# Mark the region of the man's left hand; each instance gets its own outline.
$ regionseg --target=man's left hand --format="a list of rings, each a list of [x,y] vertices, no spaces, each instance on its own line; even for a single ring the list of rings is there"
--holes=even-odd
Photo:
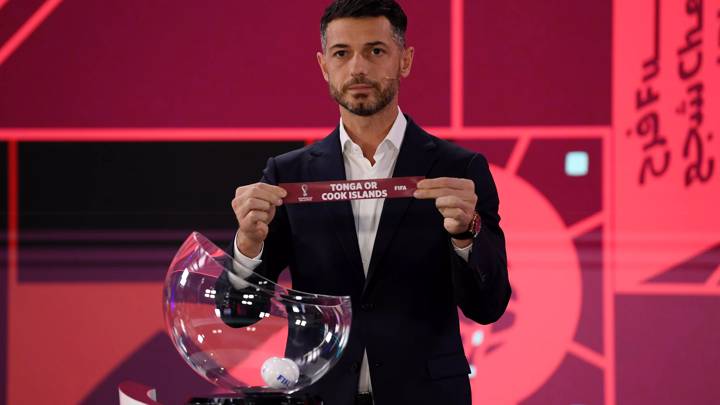
[[[456,234],[464,232],[468,230],[475,211],[476,204],[478,199],[475,193],[474,183],[472,180],[461,178],[441,177],[432,179],[425,179],[418,182],[414,197],[420,199],[435,199],[435,205],[444,218],[444,226],[448,233],[452,234]],[[454,242],[458,246],[459,244],[466,245],[472,241],[461,241],[458,243]]]

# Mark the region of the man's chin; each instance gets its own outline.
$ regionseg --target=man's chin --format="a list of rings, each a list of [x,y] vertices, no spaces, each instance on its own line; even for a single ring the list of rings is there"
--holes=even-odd
[[[374,115],[384,109],[390,103],[388,102],[383,104],[381,100],[374,95],[363,94],[359,95],[347,96],[340,98],[335,98],[336,101],[346,110],[356,115],[365,117]]]
[[[367,110],[357,109],[355,110],[350,110],[350,112],[354,114],[359,116],[368,117],[373,115],[377,113],[377,111],[375,110]]]
[[[380,110],[375,106],[367,106],[362,104],[358,105],[344,105],[345,109],[352,113],[356,115],[363,116],[369,116],[373,115]]]

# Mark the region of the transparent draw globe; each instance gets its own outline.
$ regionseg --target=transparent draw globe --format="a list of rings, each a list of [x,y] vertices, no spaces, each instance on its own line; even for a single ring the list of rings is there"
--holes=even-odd
[[[350,331],[351,319],[351,298],[312,294],[285,288],[255,273],[239,269],[232,258],[202,235],[196,232],[188,237],[175,256],[166,275],[163,298],[166,327],[173,343],[184,360],[199,374],[217,386],[243,393],[277,393],[290,394],[314,383],[336,364],[346,346]]]

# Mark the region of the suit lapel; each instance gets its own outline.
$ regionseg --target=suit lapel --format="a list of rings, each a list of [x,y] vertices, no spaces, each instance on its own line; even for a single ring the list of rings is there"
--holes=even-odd
[[[346,180],[345,168],[339,138],[339,129],[337,128],[329,136],[313,145],[310,151],[310,178],[315,181]],[[352,208],[350,201],[339,201],[323,203],[323,209],[329,218],[335,218],[334,228],[335,233],[349,261],[359,273],[359,280],[364,280],[364,275]]]
[[[392,177],[415,176],[426,176],[436,160],[436,141],[419,127],[408,117],[408,123]],[[386,199],[384,203],[366,280],[364,292],[368,290],[377,271],[377,267],[386,253],[397,230],[401,223],[408,208],[414,199],[410,198],[398,198],[394,199]]]

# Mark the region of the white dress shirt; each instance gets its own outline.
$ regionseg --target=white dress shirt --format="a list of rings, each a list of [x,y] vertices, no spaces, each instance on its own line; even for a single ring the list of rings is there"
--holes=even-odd
[[[360,147],[351,140],[344,126],[341,117],[339,128],[339,135],[343,156],[345,171],[347,180],[358,180],[384,178],[392,177],[394,169],[407,126],[407,120],[398,107],[398,114],[389,132],[377,148],[374,157],[374,166],[364,156]],[[373,199],[351,200],[351,203],[361,258],[366,277],[385,199]],[[261,262],[262,251],[256,258],[250,258],[242,254],[234,242],[234,252],[236,261],[234,265],[236,273],[240,276],[256,268]],[[361,367],[358,388],[358,392],[372,392],[367,355],[365,351]],[[458,255],[467,261],[471,250],[471,245],[465,248],[454,248]],[[244,286],[233,283],[238,287]]]

